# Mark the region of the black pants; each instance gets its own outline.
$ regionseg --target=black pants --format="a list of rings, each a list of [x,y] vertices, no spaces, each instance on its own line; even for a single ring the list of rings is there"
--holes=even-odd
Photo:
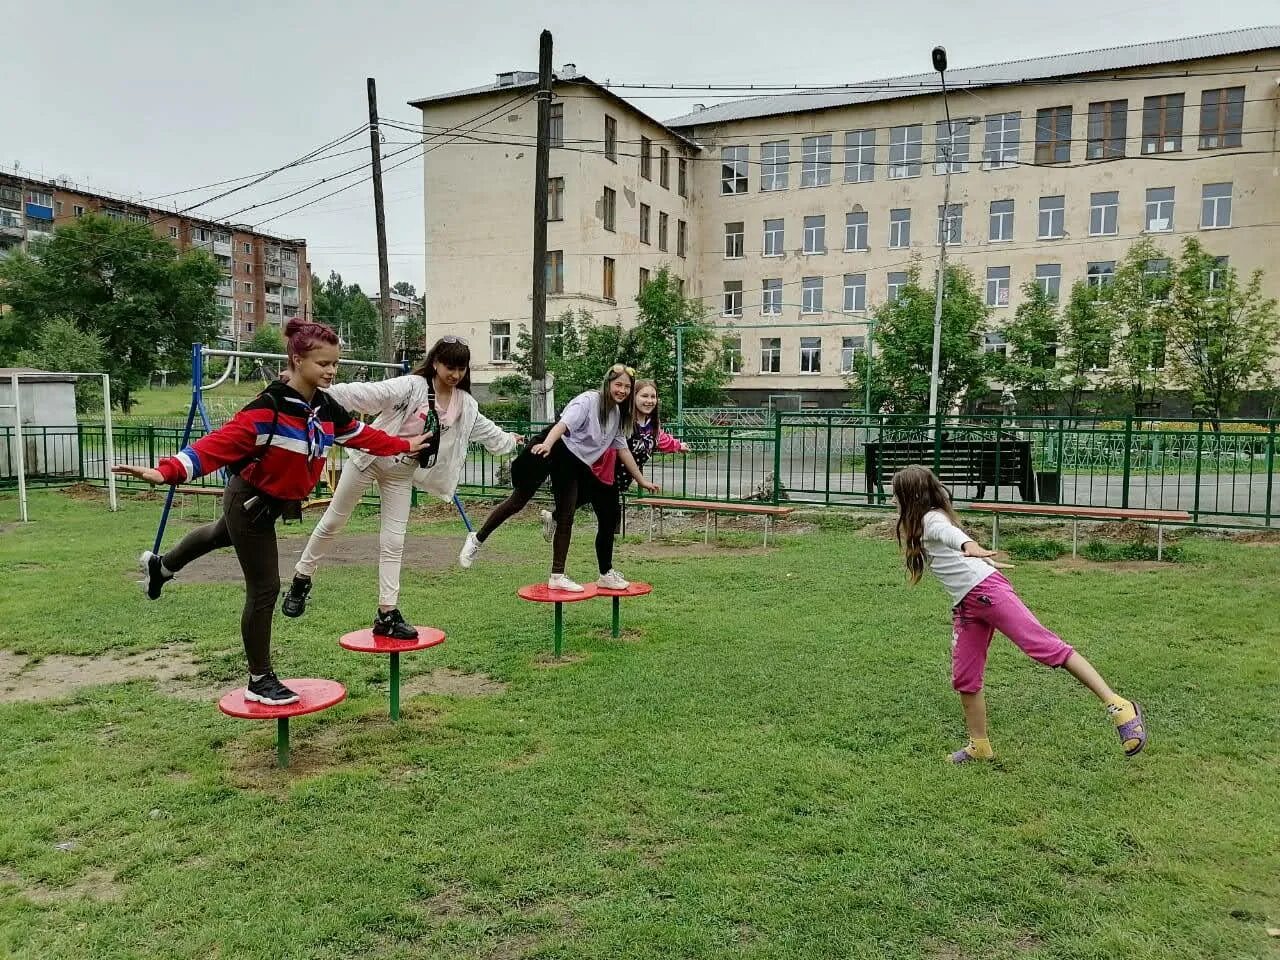
[[[552,574],[564,573],[576,509],[580,503],[591,503],[598,523],[595,545],[600,574],[607,573],[613,566],[614,536],[620,516],[618,495],[614,487],[601,482],[586,465],[558,441],[547,458],[539,456],[526,449],[512,463],[513,493],[490,513],[476,537],[483,543],[497,527],[525,507],[547,478],[551,478],[556,525],[553,539]],[[545,433],[532,439],[533,444],[545,438]]]
[[[193,530],[162,557],[166,569],[176,573],[192,561],[212,551],[230,546],[234,548],[245,578],[246,598],[241,620],[241,630],[250,674],[264,674],[271,670],[270,644],[273,613],[280,590],[280,581],[275,523],[279,510],[261,510],[260,502],[247,512],[244,501],[258,495],[257,491],[238,476],[231,476],[222,499],[223,515],[216,521]]]

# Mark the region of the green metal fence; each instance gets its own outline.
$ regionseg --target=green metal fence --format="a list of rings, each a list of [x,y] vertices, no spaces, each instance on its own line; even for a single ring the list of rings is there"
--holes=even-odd
[[[716,501],[766,500],[829,505],[885,506],[883,493],[866,471],[866,443],[909,440],[934,442],[934,459],[921,458],[936,468],[946,445],[981,441],[998,445],[1029,444],[1037,482],[1033,496],[1042,499],[1056,486],[1060,504],[1187,510],[1198,524],[1270,525],[1276,515],[1276,421],[1226,422],[1216,431],[1210,422],[1130,419],[1112,422],[992,416],[943,417],[934,426],[921,417],[864,414],[836,411],[773,412],[769,417],[691,417],[684,423],[683,438],[693,448],[687,456],[656,456],[645,472],[671,496]],[[105,483],[103,425],[86,423],[72,426],[23,429],[29,484]],[[113,435],[117,462],[149,465],[177,450],[183,433],[180,425],[117,425]],[[476,446],[467,459],[460,487],[464,497],[501,497],[509,490],[503,459]],[[0,487],[16,485],[14,429],[0,426]],[[1014,486],[986,489],[987,499],[1019,501],[1022,493]],[[976,485],[957,484],[952,491],[958,500],[977,498]],[[532,427],[527,422],[504,425],[526,434]],[[196,482],[217,486],[222,479],[215,475]]]

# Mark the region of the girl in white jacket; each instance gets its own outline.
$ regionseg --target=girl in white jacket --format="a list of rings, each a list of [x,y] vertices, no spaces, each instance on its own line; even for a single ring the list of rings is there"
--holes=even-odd
[[[470,392],[469,347],[464,339],[450,336],[437,340],[420,366],[407,375],[377,382],[355,382],[331,386],[327,392],[342,405],[356,413],[376,415],[372,425],[393,436],[412,437],[425,433],[432,409],[440,423],[439,447],[433,464],[423,468],[415,458],[379,457],[353,452],[345,465],[329,506],[313,532],[295,569],[295,576],[283,603],[283,613],[291,617],[301,616],[312,588],[312,574],[372,481],[378,483],[381,515],[378,610],[373,623],[373,633],[397,639],[412,639],[418,635],[398,611],[401,566],[413,485],[448,501],[454,496],[471,442],[479,442],[497,456],[513,452],[522,438],[504,431],[482,414]]]

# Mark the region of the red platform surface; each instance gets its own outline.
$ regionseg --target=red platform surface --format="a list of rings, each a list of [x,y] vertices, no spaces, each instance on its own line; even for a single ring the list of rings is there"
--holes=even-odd
[[[652,592],[653,588],[651,584],[643,582],[631,582],[628,588],[624,590],[616,590],[597,587],[597,595],[603,597],[619,597],[619,598],[644,596]]]
[[[444,632],[435,628],[424,626],[415,626],[419,636],[415,639],[402,640],[376,635],[368,628],[346,634],[340,638],[339,645],[345,649],[357,652],[383,654],[409,652],[429,648],[443,643],[447,637]]]
[[[572,602],[585,600],[595,597],[599,589],[593,584],[584,584],[584,592],[576,592],[550,589],[546,583],[540,583],[522,587],[518,589],[517,593],[520,598],[531,601],[545,603]]]
[[[282,679],[283,684],[299,695],[299,701],[285,705],[269,705],[245,700],[245,687],[233,690],[222,697],[218,705],[219,710],[225,714],[236,718],[265,720],[286,718],[322,711],[344,700],[346,696],[346,689],[340,682],[325,679],[302,678],[298,679]]]

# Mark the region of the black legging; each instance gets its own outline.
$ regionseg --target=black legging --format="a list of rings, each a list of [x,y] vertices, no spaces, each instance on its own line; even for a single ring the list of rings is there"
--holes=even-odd
[[[246,598],[241,621],[242,636],[250,673],[260,675],[271,671],[270,643],[274,606],[280,591],[280,582],[274,512],[258,518],[244,509],[244,502],[257,494],[256,490],[238,476],[232,476],[227,483],[222,502],[224,514],[216,521],[193,530],[161,558],[168,571],[176,573],[192,561],[214,550],[233,546],[245,578]]]
[[[525,507],[549,475],[551,480],[556,524],[553,540],[552,574],[564,574],[571,539],[575,512],[579,503],[591,502],[598,524],[595,545],[600,574],[607,573],[613,566],[614,535],[619,519],[618,494],[613,486],[602,483],[589,468],[559,441],[546,458],[525,450],[512,463],[513,493],[489,514],[476,537],[483,543],[497,527]]]

